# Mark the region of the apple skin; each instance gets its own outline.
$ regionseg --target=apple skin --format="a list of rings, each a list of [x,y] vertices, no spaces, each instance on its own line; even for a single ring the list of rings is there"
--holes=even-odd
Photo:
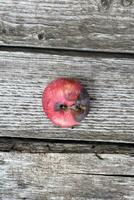
[[[42,102],[43,110],[49,119],[56,125],[62,127],[73,127],[79,125],[82,120],[88,115],[90,106],[90,101],[88,93],[84,87],[83,87],[79,81],[71,78],[58,78],[47,85],[47,86],[44,90],[42,97]]]

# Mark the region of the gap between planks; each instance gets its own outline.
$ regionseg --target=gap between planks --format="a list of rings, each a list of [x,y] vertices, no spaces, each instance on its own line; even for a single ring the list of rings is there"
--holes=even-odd
[[[134,156],[134,144],[128,143],[100,142],[92,142],[69,140],[71,141],[61,140],[47,140],[31,138],[19,138],[11,137],[13,138],[7,137],[1,137],[0,140],[0,151],[7,152],[16,152],[35,153],[94,153],[99,159],[103,159],[98,155],[101,154],[107,154],[105,153],[112,154],[122,154],[127,155]]]
[[[9,45],[8,46],[4,45],[0,45],[0,51],[12,52],[16,52],[33,53],[40,53],[54,55],[69,56],[73,56],[73,57],[77,56],[82,57],[93,57],[110,58],[127,58],[134,59],[134,53],[128,52],[118,52],[114,51],[114,52],[107,51],[87,50],[73,49],[57,48],[53,48],[29,46],[15,46],[17,45],[13,46]]]

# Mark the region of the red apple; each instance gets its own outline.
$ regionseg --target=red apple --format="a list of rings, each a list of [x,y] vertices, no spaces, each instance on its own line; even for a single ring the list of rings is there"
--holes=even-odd
[[[79,81],[69,78],[60,78],[55,80],[48,84],[43,93],[42,100],[43,109],[49,119],[56,125],[62,127],[72,127],[80,124],[81,121],[86,117],[89,112],[89,96],[86,90],[81,84]]]

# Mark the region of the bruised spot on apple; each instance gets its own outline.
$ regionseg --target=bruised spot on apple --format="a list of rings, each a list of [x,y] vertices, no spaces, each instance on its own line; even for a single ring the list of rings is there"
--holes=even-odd
[[[83,87],[79,81],[69,78],[59,78],[48,84],[43,93],[42,100],[43,110],[46,114],[49,119],[56,125],[62,127],[72,127],[80,124],[81,121],[88,115],[90,106],[89,107],[90,101],[89,95],[87,91],[84,87]]]

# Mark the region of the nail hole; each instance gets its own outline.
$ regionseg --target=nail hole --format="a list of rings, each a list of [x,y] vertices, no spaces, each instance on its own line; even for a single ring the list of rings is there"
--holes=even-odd
[[[44,38],[44,33],[40,33],[39,35],[38,33],[38,39],[41,40]]]

